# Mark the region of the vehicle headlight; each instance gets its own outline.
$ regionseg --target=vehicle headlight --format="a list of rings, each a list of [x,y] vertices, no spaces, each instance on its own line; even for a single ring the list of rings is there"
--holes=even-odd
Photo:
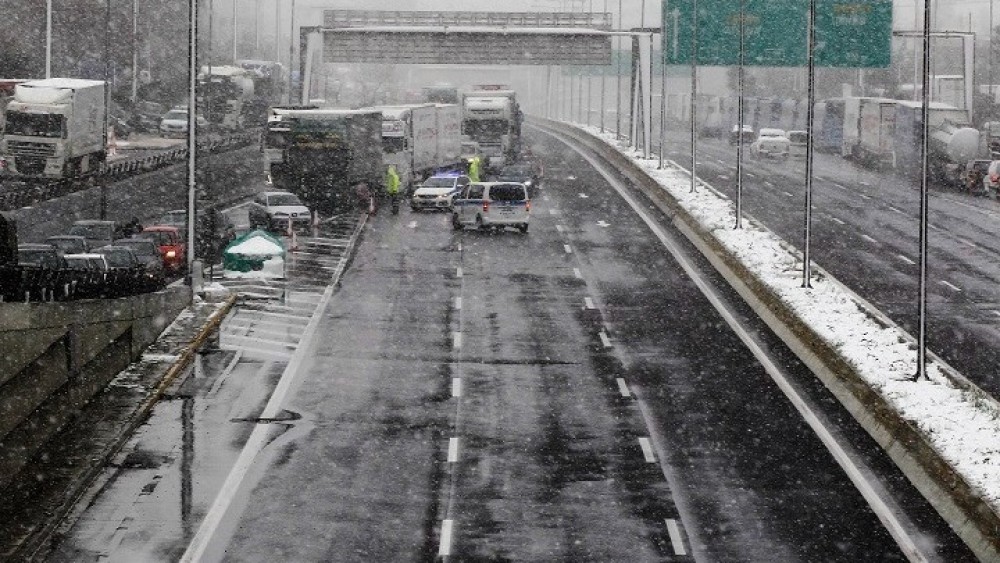
[[[524,185],[530,187],[532,184],[533,183],[532,180],[529,179],[524,182]]]
[[[173,250],[168,250],[166,253],[166,257],[168,258],[172,258],[176,257],[176,252]]]

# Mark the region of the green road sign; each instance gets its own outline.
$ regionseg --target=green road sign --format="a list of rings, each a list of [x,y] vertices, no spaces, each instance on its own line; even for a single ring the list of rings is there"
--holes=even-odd
[[[816,33],[816,65],[824,67],[888,67],[890,62],[892,21],[892,0],[817,0]],[[744,10],[745,64],[752,66],[803,66],[807,65],[808,0],[744,0]],[[702,65],[734,66],[739,64],[740,0],[697,0],[698,11],[697,32],[697,62]],[[690,64],[692,49],[692,7],[695,0],[663,0],[664,20],[663,48],[667,64]]]

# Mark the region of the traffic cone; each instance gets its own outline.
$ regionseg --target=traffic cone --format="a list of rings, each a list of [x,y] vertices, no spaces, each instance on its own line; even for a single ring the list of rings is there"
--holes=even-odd
[[[107,141],[108,145],[107,150],[107,154],[109,157],[113,157],[117,155],[117,142],[115,132],[113,127],[109,127],[107,133]]]
[[[294,252],[298,251],[297,236],[295,231],[292,226],[292,221],[293,220],[289,219],[288,224],[288,234],[291,239],[290,250]]]

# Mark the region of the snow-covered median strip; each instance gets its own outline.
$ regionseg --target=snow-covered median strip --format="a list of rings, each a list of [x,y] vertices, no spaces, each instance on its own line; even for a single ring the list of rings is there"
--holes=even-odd
[[[933,361],[927,366],[928,380],[913,382],[917,357],[913,338],[896,326],[886,326],[867,313],[865,305],[851,292],[821,271],[815,276],[811,288],[803,288],[801,252],[753,220],[744,220],[742,230],[735,230],[735,203],[710,187],[701,183],[698,191],[692,193],[689,173],[673,163],[661,170],[657,169],[658,159],[644,160],[641,152],[624,147],[610,134],[603,134],[596,127],[579,127],[628,157],[658,183],[729,252],[808,326],[823,339],[905,420],[916,426],[938,453],[996,512],[1000,512],[1000,405],[970,384],[957,384],[946,372],[945,366]]]

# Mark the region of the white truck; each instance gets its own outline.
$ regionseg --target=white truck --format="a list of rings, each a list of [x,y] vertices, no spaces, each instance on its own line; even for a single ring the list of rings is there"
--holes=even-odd
[[[13,99],[7,106],[5,113],[5,126],[0,151],[6,162],[7,174],[24,180],[76,178],[88,175],[100,170],[106,158],[105,101],[105,82],[99,81],[65,78],[53,78],[43,80],[29,81],[16,85]]]
[[[415,185],[438,169],[458,164],[461,153],[461,124],[459,107],[453,104],[411,104],[368,108],[380,111],[383,116],[382,129],[384,165],[394,165],[405,193]]]
[[[896,112],[896,100],[877,98],[860,98],[859,118],[857,143],[853,145],[851,156],[862,162],[868,163],[877,168],[895,168],[894,147]]]
[[[246,124],[255,122],[252,116],[247,115],[254,104],[254,73],[242,67],[226,65],[204,66],[198,76],[199,91],[198,96],[200,111],[211,124],[228,131],[242,130]]]
[[[523,117],[516,98],[516,92],[505,87],[494,85],[481,85],[476,90],[462,93],[462,131],[469,139],[478,143],[485,161],[486,168],[496,169],[516,159],[520,152],[521,144],[521,128]]]

